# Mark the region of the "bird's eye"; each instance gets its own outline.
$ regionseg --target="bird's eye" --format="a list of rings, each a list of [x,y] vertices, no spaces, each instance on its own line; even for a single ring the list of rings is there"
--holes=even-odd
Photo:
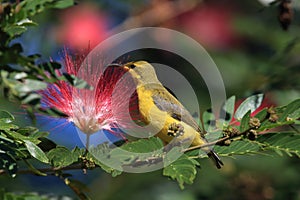
[[[134,69],[136,66],[134,64],[130,64],[129,67],[130,69]]]

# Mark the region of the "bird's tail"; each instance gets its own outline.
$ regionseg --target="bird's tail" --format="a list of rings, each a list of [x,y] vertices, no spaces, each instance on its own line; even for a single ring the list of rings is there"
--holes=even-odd
[[[224,165],[223,163],[217,154],[212,150],[207,153],[207,154],[209,158],[213,161],[218,169],[219,169]]]

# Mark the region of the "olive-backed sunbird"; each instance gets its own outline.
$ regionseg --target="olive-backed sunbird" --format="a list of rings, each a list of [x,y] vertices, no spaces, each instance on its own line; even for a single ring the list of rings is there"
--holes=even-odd
[[[151,64],[145,61],[138,61],[136,62],[130,62],[121,66],[128,72],[129,72],[136,86],[136,90],[138,105],[138,110],[144,124],[150,124],[154,130],[158,130],[156,136],[163,140],[166,144],[175,139],[178,141],[183,141],[190,138],[190,145],[192,146],[205,145],[207,142],[198,124],[189,112],[161,83],[158,79],[154,68]],[[209,147],[202,148],[213,161],[217,168],[221,168],[223,164],[218,155]]]

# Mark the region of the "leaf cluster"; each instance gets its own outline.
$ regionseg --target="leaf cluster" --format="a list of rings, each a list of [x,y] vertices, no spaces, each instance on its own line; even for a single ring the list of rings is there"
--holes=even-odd
[[[5,2],[0,4],[0,58],[1,62],[0,75],[0,86],[5,97],[25,105],[30,116],[34,119],[34,112],[32,111],[41,109],[40,101],[41,97],[38,91],[45,89],[48,83],[54,83],[58,81],[66,81],[73,86],[80,88],[89,88],[88,84],[84,81],[77,78],[74,75],[57,72],[62,67],[59,63],[52,61],[42,63],[38,62],[41,55],[37,54],[31,55],[24,55],[23,46],[15,39],[19,37],[31,26],[36,26],[37,24],[31,18],[47,9],[56,8],[65,8],[74,4],[73,0],[42,0],[40,1],[23,1],[16,3]],[[53,109],[43,110],[43,111],[51,115],[61,116],[61,113]]]

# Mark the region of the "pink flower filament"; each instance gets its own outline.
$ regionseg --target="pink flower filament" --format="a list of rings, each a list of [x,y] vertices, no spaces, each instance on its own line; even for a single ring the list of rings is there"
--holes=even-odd
[[[83,57],[72,60],[67,53],[65,55],[64,66],[67,73],[71,74],[83,79],[94,88],[93,90],[75,88],[64,81],[59,81],[53,84],[49,84],[48,88],[40,93],[43,97],[42,102],[48,107],[56,108],[68,116],[67,120],[74,123],[81,131],[87,134],[91,134],[96,132],[101,129],[112,130],[112,128],[116,128],[119,120],[117,116],[111,111],[113,110],[112,106],[117,106],[116,111],[120,110],[120,112],[124,110],[122,99],[122,93],[125,92],[127,87],[124,84],[124,89],[118,95],[120,99],[119,103],[116,105],[112,105],[112,93],[113,95],[115,85],[125,72],[121,68],[115,67],[109,67],[105,69],[103,64],[95,64],[87,59],[83,60]],[[61,75],[61,72],[57,73]]]

